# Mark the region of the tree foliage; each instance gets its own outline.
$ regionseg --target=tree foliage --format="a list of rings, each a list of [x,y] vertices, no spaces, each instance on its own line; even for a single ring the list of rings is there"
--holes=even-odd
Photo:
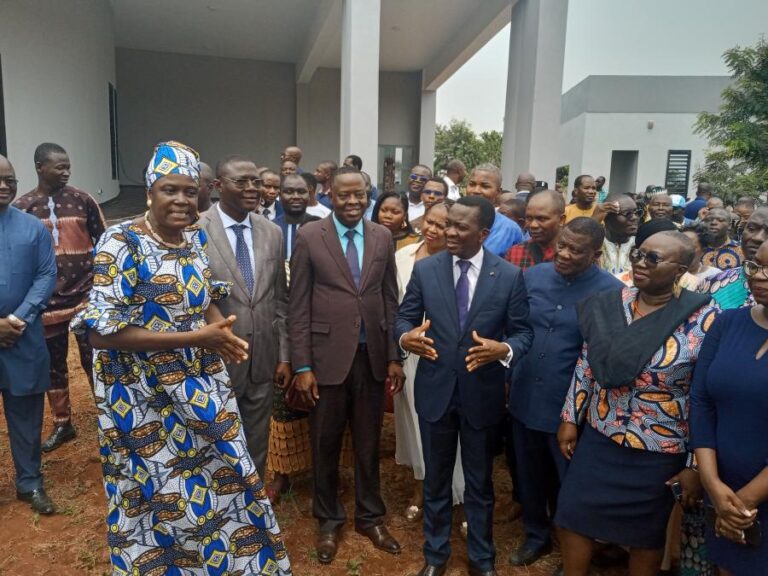
[[[708,138],[711,148],[706,154],[704,164],[696,171],[694,178],[700,182],[706,181],[714,185],[719,195],[732,199],[745,195],[756,196],[768,189],[768,42],[763,38],[753,47],[735,47],[725,52],[724,59],[734,82],[722,92],[722,103],[717,113],[704,112],[699,115],[695,127],[696,132]]]
[[[467,121],[453,119],[447,126],[438,124],[436,128],[435,139],[435,171],[443,170],[450,159],[460,159],[469,169],[480,164],[490,162],[500,167],[502,148],[502,135],[498,130],[483,132],[477,135]]]

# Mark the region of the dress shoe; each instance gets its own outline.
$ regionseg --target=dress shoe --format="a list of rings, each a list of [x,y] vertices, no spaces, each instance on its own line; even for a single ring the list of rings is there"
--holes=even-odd
[[[548,555],[551,551],[551,544],[546,544],[537,548],[530,548],[524,543],[511,553],[509,559],[509,563],[513,566],[527,566],[534,563],[543,556]]]
[[[321,564],[330,564],[334,559],[336,555],[338,547],[338,531],[324,531],[319,533],[316,544],[316,548],[318,560]]]
[[[364,529],[356,527],[356,531],[360,534],[369,538],[375,547],[391,554],[398,554],[401,552],[401,548],[398,542],[391,535],[385,526],[380,525],[378,526],[374,526]]]
[[[54,513],[55,509],[53,503],[46,493],[43,487],[41,487],[30,492],[17,492],[17,499],[30,504],[33,511],[42,515],[50,515]]]
[[[483,571],[470,563],[468,572],[469,576],[499,576],[495,568],[485,571]]]
[[[77,433],[73,425],[69,422],[65,424],[56,425],[50,435],[41,445],[41,450],[44,452],[50,452],[55,450],[68,441],[72,440],[76,437]]]
[[[441,565],[435,565],[425,564],[422,568],[415,576],[443,576],[446,572],[447,567],[445,564]]]

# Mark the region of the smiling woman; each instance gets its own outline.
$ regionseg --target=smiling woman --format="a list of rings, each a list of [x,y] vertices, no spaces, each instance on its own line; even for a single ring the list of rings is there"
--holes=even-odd
[[[276,519],[249,451],[225,363],[246,360],[248,344],[232,333],[233,315],[225,319],[213,302],[228,295],[229,285],[211,280],[205,233],[193,223],[197,218],[198,153],[175,141],[157,145],[146,175],[148,210],[144,216],[109,228],[99,242],[94,259],[94,285],[87,308],[73,320],[73,329],[87,332],[94,349],[94,393],[100,413],[98,423],[105,487],[109,503],[110,559],[115,573],[144,572],[149,565],[182,566],[191,574],[207,574],[205,567],[215,565],[232,572],[291,575],[291,568]],[[170,547],[175,551],[173,560],[160,560]],[[163,502],[162,518],[157,516],[156,502]]]

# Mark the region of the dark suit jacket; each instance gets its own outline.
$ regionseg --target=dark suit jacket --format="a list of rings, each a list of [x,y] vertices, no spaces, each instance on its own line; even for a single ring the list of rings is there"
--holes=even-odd
[[[199,223],[207,232],[209,264],[213,279],[233,282],[231,295],[216,304],[225,317],[231,314],[238,316],[232,331],[249,344],[249,361],[226,366],[237,395],[243,394],[248,382],[268,382],[272,380],[276,363],[289,361],[289,347],[286,323],[287,310],[287,295],[282,235],[279,228],[265,218],[254,213],[250,214],[255,261],[253,294],[249,294],[224,228],[218,209],[214,206],[200,216]]]
[[[305,224],[298,231],[290,265],[291,279],[288,320],[293,370],[310,365],[320,385],[340,385],[349,373],[359,342],[361,322],[365,322],[366,338],[371,369],[375,379],[383,381],[386,377],[388,361],[400,360],[398,350],[392,336],[392,326],[397,307],[397,282],[391,233],[383,226],[367,221],[363,223],[364,249],[360,288],[355,287],[332,217],[328,216],[318,221]]]
[[[436,422],[445,414],[457,385],[462,410],[472,427],[479,429],[499,423],[505,415],[505,369],[500,362],[492,362],[471,373],[467,371],[465,358],[473,345],[472,331],[476,330],[479,336],[508,343],[513,351],[513,362],[519,361],[531,346],[533,334],[527,320],[529,310],[525,285],[521,270],[485,249],[483,262],[464,329],[460,332],[454,284],[452,255],[444,252],[417,262],[396,318],[395,336],[398,341],[402,335],[422,323],[424,316],[432,322],[427,334],[433,341],[438,357],[435,361],[420,358],[415,379],[415,402],[417,414],[429,422]]]
[[[288,251],[288,243],[289,225],[285,219],[285,213],[281,212],[272,222],[281,228],[283,235],[283,250],[286,258],[290,258]],[[320,218],[305,212],[300,220],[297,228],[302,226],[307,223],[319,220]],[[296,230],[293,237],[291,239],[291,247],[295,246],[295,238]]]

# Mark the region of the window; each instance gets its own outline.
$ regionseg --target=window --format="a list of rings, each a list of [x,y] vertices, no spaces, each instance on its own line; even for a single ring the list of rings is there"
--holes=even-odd
[[[691,150],[670,150],[668,153],[665,183],[665,188],[671,193],[681,194],[686,197],[690,172]]]
[[[119,174],[119,160],[117,122],[117,91],[113,85],[109,82],[109,108],[110,130],[111,171],[112,180],[118,180]]]

